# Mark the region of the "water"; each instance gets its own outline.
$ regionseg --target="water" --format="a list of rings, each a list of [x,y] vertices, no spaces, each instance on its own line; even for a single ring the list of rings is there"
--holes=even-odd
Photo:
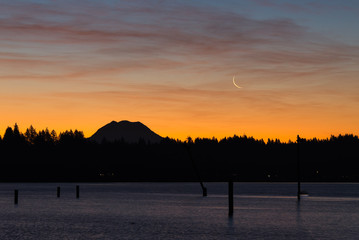
[[[359,184],[329,183],[305,183],[302,188],[309,192],[309,197],[305,197],[298,203],[296,197],[296,183],[235,183],[234,212],[233,218],[228,218],[227,200],[227,183],[205,183],[208,190],[208,197],[202,197],[200,185],[196,183],[80,183],[80,198],[76,200],[75,183],[1,183],[0,188],[0,239],[148,239],[356,239],[359,234]],[[19,204],[14,206],[14,189],[19,189]],[[61,186],[61,198],[56,197],[56,186]]]

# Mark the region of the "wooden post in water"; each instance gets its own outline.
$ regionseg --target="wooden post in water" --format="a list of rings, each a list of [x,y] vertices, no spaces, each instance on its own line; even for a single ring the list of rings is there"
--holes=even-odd
[[[206,197],[207,195],[207,188],[204,187],[203,190],[203,197]]]
[[[300,162],[300,138],[298,134],[297,136],[297,183],[298,181],[297,186],[297,198],[299,202],[301,197],[301,195],[300,197],[301,191],[301,179]]]
[[[58,185],[57,190],[57,198],[60,198],[60,187]]]
[[[200,183],[202,188],[203,197],[206,197],[207,195],[207,189],[208,188],[204,187],[202,180]]]
[[[231,217],[233,216],[233,180],[231,179],[228,183],[228,216]]]
[[[207,196],[207,188],[205,187],[201,178],[199,170],[193,158],[191,153],[190,146],[193,142],[191,138],[189,136],[187,139],[187,144],[185,146],[187,150],[189,157],[192,163],[192,165],[196,175],[197,175],[199,181],[202,189],[202,196],[205,197]]]
[[[14,190],[14,204],[17,205],[18,203],[18,190],[16,190],[18,189]]]
[[[80,190],[79,185],[76,185],[76,198],[79,198],[79,192]]]

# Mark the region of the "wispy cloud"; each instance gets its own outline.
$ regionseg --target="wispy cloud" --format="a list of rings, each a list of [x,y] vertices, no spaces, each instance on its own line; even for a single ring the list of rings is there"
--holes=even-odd
[[[3,68],[0,79],[16,79],[64,81],[67,79],[87,81],[103,81],[116,75],[150,70],[163,71],[172,70],[201,73],[210,71],[221,72],[225,75],[232,74],[240,70],[256,76],[266,75],[268,83],[278,76],[296,79],[301,76],[335,72],[339,69],[348,68],[359,62],[359,47],[347,45],[310,32],[310,30],[287,18],[258,20],[230,11],[219,11],[214,7],[168,1],[147,3],[143,1],[119,2],[109,2],[105,3],[89,1],[86,4],[75,2],[69,10],[67,1],[42,3],[38,2],[26,1],[22,2],[5,2],[0,10],[1,15],[0,22],[1,39],[0,46],[0,58]],[[271,1],[256,1],[260,4],[272,7],[278,7],[278,3]]]
[[[357,60],[358,56],[348,46],[335,44],[321,43],[322,39],[315,37],[303,27],[288,19],[257,20],[242,16],[233,12],[219,12],[215,9],[210,7],[200,7],[166,3],[161,5],[128,3],[109,5],[93,3],[88,6],[74,4],[73,8],[69,11],[65,3],[51,2],[44,4],[37,3],[7,4],[0,10],[12,13],[0,20],[1,39],[14,47],[6,49],[16,51],[20,49],[37,49],[31,53],[35,58],[40,54],[41,60],[30,60],[18,59],[18,62],[34,64],[38,61],[48,61],[66,56],[73,64],[77,65],[80,59],[89,66],[100,66],[102,62],[121,65],[121,71],[148,68],[180,68],[184,66],[212,69],[227,71],[248,62],[253,65],[260,65],[264,64],[277,65],[288,63],[312,66],[345,61],[349,56]],[[46,49],[48,56],[41,56],[41,48],[45,47],[51,43],[51,49]]]
[[[148,4],[146,6],[131,4],[108,6],[94,3],[84,9],[74,6],[74,10],[68,11],[64,4],[55,3],[53,4],[32,4],[12,5],[5,7],[3,11],[9,11],[14,13],[0,20],[0,29],[2,33],[1,39],[11,41],[17,39],[13,44],[13,48],[20,47],[31,47],[41,49],[43,44],[52,44],[53,49],[47,49],[51,57],[55,58],[74,49],[76,54],[86,57],[86,55],[102,59],[106,57],[129,60],[134,59],[145,62],[145,59],[170,59],[172,63],[205,64],[209,68],[231,62],[237,62],[236,58],[242,56],[254,62],[258,60],[258,55],[268,59],[272,55],[276,58],[274,49],[288,49],[292,50],[281,54],[283,61],[296,59],[292,56],[297,54],[297,44],[306,39],[309,33],[302,27],[287,19],[267,20],[256,20],[233,13],[227,12],[219,12],[209,7],[184,6],[175,4],[162,7]],[[211,57],[213,61],[200,61]],[[102,14],[96,14],[99,10]],[[142,64],[138,64],[140,69]]]

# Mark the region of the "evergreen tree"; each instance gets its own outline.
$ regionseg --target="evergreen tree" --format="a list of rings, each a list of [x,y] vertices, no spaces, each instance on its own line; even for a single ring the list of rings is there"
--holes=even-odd
[[[54,142],[54,143],[58,141],[58,137],[56,131],[54,130],[52,130],[50,134],[51,136],[52,142]]]
[[[3,141],[6,143],[12,143],[14,140],[14,133],[12,128],[11,127],[7,127],[7,129],[5,131]]]
[[[36,143],[35,142],[35,140],[38,134],[37,133],[35,128],[31,125],[30,125],[29,129],[28,127],[25,133],[25,137],[26,141],[32,144]]]
[[[21,136],[21,132],[20,134],[19,128],[17,124],[18,123],[15,123],[13,133],[15,138],[20,138]]]

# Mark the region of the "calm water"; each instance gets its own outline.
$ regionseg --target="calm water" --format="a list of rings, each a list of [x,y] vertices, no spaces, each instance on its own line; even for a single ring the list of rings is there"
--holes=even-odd
[[[228,218],[227,199],[227,183],[207,183],[208,197],[202,197],[199,183],[80,183],[80,198],[76,200],[75,191],[76,183],[1,183],[0,188],[0,239],[166,239],[357,239],[359,235],[359,184],[303,184],[303,189],[309,192],[310,196],[303,199],[299,204],[296,198],[296,183],[235,183],[234,218]],[[19,203],[16,207],[13,202],[14,189],[19,189]],[[56,186],[61,186],[61,198],[56,197]]]

